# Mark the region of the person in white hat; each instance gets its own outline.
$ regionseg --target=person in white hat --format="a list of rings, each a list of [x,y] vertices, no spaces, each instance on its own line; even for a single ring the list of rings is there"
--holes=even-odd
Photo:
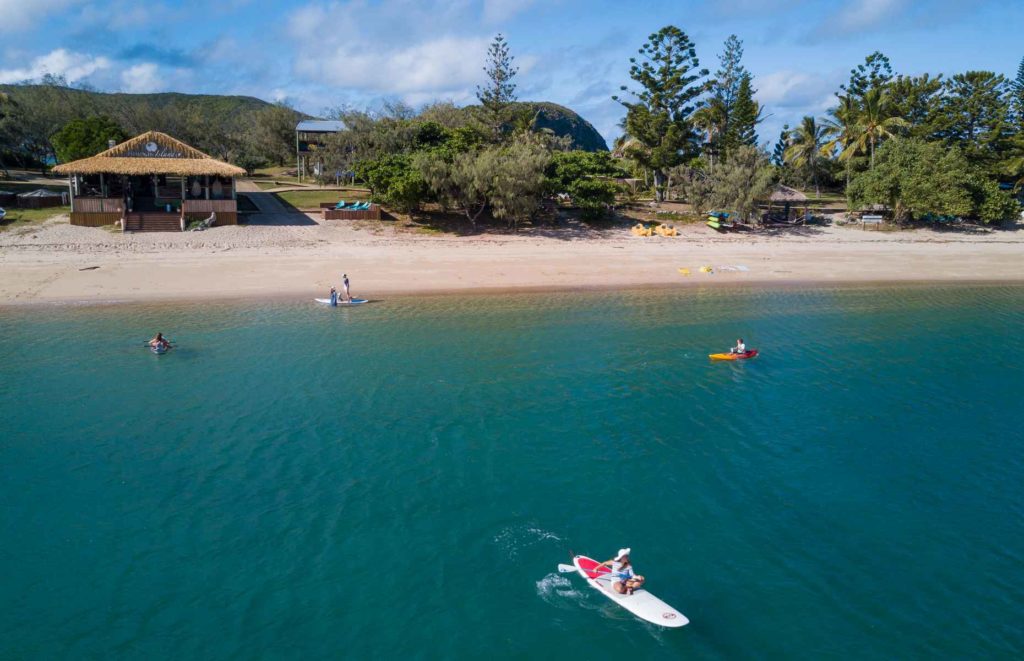
[[[614,558],[599,564],[610,567],[613,578],[612,588],[620,594],[633,594],[634,590],[639,588],[644,584],[645,580],[643,576],[635,574],[631,564],[629,555],[632,550],[629,548],[621,548]]]

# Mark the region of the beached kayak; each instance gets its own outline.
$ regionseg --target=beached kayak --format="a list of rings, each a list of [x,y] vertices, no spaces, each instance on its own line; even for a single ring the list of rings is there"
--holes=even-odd
[[[368,299],[362,299],[354,298],[350,301],[338,300],[336,305],[340,307],[345,306],[357,305],[367,303]],[[321,304],[331,306],[331,302],[329,298],[316,298],[315,301]]]
[[[584,577],[589,585],[616,603],[643,620],[665,627],[677,628],[687,625],[690,621],[680,612],[642,588],[635,590],[632,595],[619,594],[611,587],[614,581],[609,568],[588,557],[579,555],[574,557],[573,562],[579,574]]]
[[[752,349],[740,354],[734,353],[723,353],[709,354],[709,358],[712,360],[724,360],[728,361],[748,359],[752,358],[758,355],[758,349]]]

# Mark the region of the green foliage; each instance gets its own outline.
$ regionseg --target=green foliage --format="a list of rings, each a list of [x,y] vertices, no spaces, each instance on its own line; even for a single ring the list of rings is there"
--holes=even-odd
[[[1009,83],[1010,91],[1010,98],[1012,117],[1017,131],[1024,131],[1024,58],[1021,59],[1015,78]]]
[[[496,219],[505,220],[508,227],[514,228],[531,217],[538,209],[545,182],[544,172],[550,159],[550,154],[542,142],[530,134],[522,133],[508,144],[500,148],[491,148],[481,153],[484,169],[494,173],[489,198],[492,214]]]
[[[756,144],[756,124],[761,121],[761,108],[753,98],[752,79],[742,64],[743,47],[742,42],[735,34],[726,39],[724,51],[719,57],[720,67],[713,80],[709,82],[710,96],[704,106],[697,110],[693,118],[698,127],[706,133],[708,139],[705,149],[711,162],[716,156],[727,159],[730,152],[739,146]]]
[[[42,162],[57,155],[51,138],[72,120],[101,115],[109,117],[121,126],[128,137],[150,130],[162,131],[218,158],[238,162],[247,156],[251,162],[253,158],[250,135],[258,114],[272,105],[252,97],[180,94],[176,93],[143,94],[103,93],[71,87],[58,77],[49,77],[39,84],[0,85],[0,92],[7,94],[16,105],[16,115],[11,122],[17,125],[17,134],[12,141],[17,159],[22,162]],[[265,163],[278,159],[273,154],[255,153],[258,160]],[[298,120],[307,116],[290,110],[292,132]],[[289,143],[294,151],[294,132]]]
[[[566,151],[553,153],[549,164],[546,170],[546,175],[553,185],[553,192],[563,192],[567,187],[580,180],[595,177],[624,177],[626,174],[609,152]]]
[[[754,146],[757,142],[756,126],[761,120],[761,107],[753,98],[754,91],[751,86],[751,79],[748,73],[741,79],[735,102],[727,136],[727,143],[730,149],[741,145]]]
[[[626,131],[644,147],[633,151],[632,157],[651,170],[654,176],[656,198],[660,201],[664,199],[665,170],[688,160],[696,154],[697,142],[691,119],[698,98],[703,92],[706,86],[700,81],[709,74],[706,69],[701,69],[694,45],[686,34],[674,26],[667,26],[652,34],[639,50],[639,58],[631,58],[630,76],[640,88],[631,91],[624,85],[622,91],[629,91],[635,101],[626,101],[613,97],[627,109]]]
[[[261,161],[266,164],[281,165],[295,162],[295,143],[296,111],[285,103],[278,103],[256,111],[251,129],[243,134],[246,138],[243,150],[237,159],[238,164],[249,170],[253,169],[242,163],[244,157],[250,165],[255,161]]]
[[[1007,82],[1003,76],[985,71],[970,71],[955,75],[946,81],[943,98],[939,112],[939,134],[949,145],[960,147],[971,162],[991,171],[1008,139],[1010,106],[1007,92]]]
[[[573,182],[566,187],[566,191],[571,197],[573,202],[581,211],[582,218],[586,220],[599,220],[606,217],[610,207],[614,204],[616,197],[622,190],[621,186],[612,180],[604,179],[580,179]]]
[[[872,168],[873,167],[876,147],[885,140],[892,138],[901,130],[908,128],[909,123],[901,117],[896,116],[890,92],[886,88],[872,87],[860,99],[852,123],[849,127],[849,143],[840,155],[841,159],[849,159],[861,154],[868,154]]]
[[[499,138],[512,118],[508,113],[510,104],[516,101],[514,78],[519,69],[513,65],[514,57],[510,53],[508,43],[500,32],[492,42],[488,50],[487,63],[483,69],[487,76],[487,84],[477,87],[477,97],[481,104],[485,122],[495,138]]]
[[[849,83],[840,87],[846,94],[855,98],[865,96],[869,91],[884,88],[893,77],[893,72],[889,58],[880,52],[876,51],[866,57],[864,62],[851,70]]]
[[[925,74],[920,76],[899,76],[891,83],[888,91],[893,103],[893,113],[907,121],[909,125],[908,136],[926,139],[934,139],[938,133],[937,118],[942,99],[943,83],[941,75],[935,77]]]
[[[974,215],[983,223],[996,223],[1018,217],[1021,211],[1021,204],[1006,191],[1000,189],[998,182],[981,176],[975,176],[969,184],[974,207]]]
[[[593,152],[572,151],[568,152],[554,152],[545,172],[547,180],[546,187],[551,194],[566,192],[571,198],[574,204],[582,210],[583,217],[588,220],[596,220],[604,217],[620,191],[620,186],[609,178],[626,176],[626,174],[611,156],[610,152]]]
[[[919,217],[925,214],[977,217],[985,222],[1000,220],[1012,214],[1011,205],[1006,203],[1007,195],[998,189],[998,184],[978,175],[958,148],[947,148],[940,144],[915,138],[888,140],[878,151],[875,169],[856,175],[848,189],[851,205],[856,208],[873,203],[882,203],[892,208],[895,222],[904,222],[912,217]]]
[[[740,146],[728,160],[720,165],[713,174],[709,176],[711,190],[710,201],[713,207],[735,211],[741,219],[749,219],[756,210],[759,201],[768,196],[774,183],[774,169],[771,165],[766,154],[756,147],[748,146]]]
[[[128,137],[119,124],[109,117],[102,115],[95,115],[87,118],[72,120],[67,124],[51,138],[59,162],[68,162],[93,156],[109,147],[108,141],[122,142]]]
[[[798,128],[791,131],[788,138],[788,145],[783,152],[784,162],[799,171],[806,173],[808,179],[813,182],[816,191],[820,196],[820,177],[825,165],[825,155],[829,147],[826,141],[827,129],[817,123],[814,117],[805,116]]]
[[[450,158],[439,157],[435,153],[423,152],[415,156],[414,163],[433,196],[446,208],[460,208],[475,229],[478,218],[488,207],[495,218],[505,220],[509,227],[514,227],[531,216],[539,206],[545,183],[544,173],[550,159],[550,154],[541,139],[528,133],[519,133],[505,145],[491,145],[483,148],[452,154]]]
[[[790,128],[788,124],[784,124],[779,136],[772,151],[771,160],[774,165],[780,167],[785,164],[785,158],[784,156],[785,150],[789,143]]]
[[[419,169],[414,167],[411,157],[405,154],[391,154],[378,159],[360,162],[356,167],[357,176],[368,184],[374,201],[402,212],[416,211],[428,195],[429,189]]]

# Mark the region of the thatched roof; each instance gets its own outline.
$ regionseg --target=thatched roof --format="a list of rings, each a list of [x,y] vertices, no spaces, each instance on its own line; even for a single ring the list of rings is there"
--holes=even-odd
[[[59,174],[96,174],[101,173],[131,175],[163,174],[180,175],[211,175],[227,177],[236,177],[246,174],[243,169],[216,159],[164,133],[150,131],[119,144],[95,156],[55,166],[52,170]]]
[[[805,194],[793,188],[782,185],[778,185],[770,197],[771,202],[805,202],[809,199]]]

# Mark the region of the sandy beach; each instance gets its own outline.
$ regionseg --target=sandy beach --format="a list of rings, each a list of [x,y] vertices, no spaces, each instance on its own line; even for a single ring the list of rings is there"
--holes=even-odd
[[[625,228],[600,231],[577,229],[458,236],[426,232],[385,222],[357,225],[295,214],[260,214],[248,224],[187,233],[123,234],[102,228],[73,227],[60,217],[38,226],[0,232],[0,303],[9,304],[231,299],[242,297],[323,297],[344,271],[351,276],[354,294],[370,297],[406,293],[661,286],[694,286],[799,282],[812,283],[1024,281],[1024,232],[999,230],[974,232],[925,230],[888,232],[846,227],[798,228],[771,233],[717,235],[702,225],[685,226],[681,237],[633,237]],[[700,272],[701,266],[712,266],[713,273]]]

